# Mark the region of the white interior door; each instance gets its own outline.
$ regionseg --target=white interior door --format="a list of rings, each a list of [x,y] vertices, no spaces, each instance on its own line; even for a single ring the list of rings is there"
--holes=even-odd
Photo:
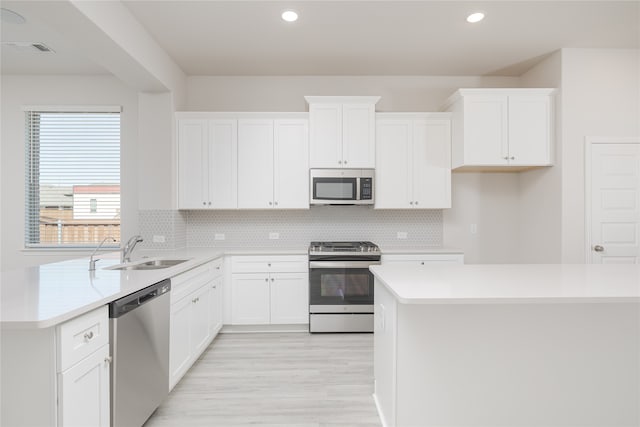
[[[587,146],[591,154],[587,158],[587,195],[590,200],[588,205],[590,220],[587,224],[590,229],[590,235],[586,242],[589,244],[587,260],[592,263],[640,263],[640,139],[632,140],[608,140],[588,141]]]

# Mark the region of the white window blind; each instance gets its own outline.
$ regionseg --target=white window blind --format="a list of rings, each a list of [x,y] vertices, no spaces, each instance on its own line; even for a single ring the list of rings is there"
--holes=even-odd
[[[32,109],[26,111],[26,176],[25,243],[27,247],[71,247],[94,246],[107,237],[114,237],[117,246],[120,241],[120,111],[53,111],[47,108],[38,110]]]

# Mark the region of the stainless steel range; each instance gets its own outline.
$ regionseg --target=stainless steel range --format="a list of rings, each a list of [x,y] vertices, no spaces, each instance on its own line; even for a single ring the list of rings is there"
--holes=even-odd
[[[371,242],[311,242],[309,250],[309,314],[309,332],[373,332],[374,324],[373,316],[374,302],[374,279],[369,269],[370,265],[380,264],[381,255],[378,246]]]

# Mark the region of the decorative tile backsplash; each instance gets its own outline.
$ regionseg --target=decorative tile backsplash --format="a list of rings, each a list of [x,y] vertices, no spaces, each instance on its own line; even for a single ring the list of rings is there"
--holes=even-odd
[[[443,223],[441,210],[375,210],[369,207],[357,206],[326,206],[312,208],[308,210],[271,210],[199,211],[146,210],[139,212],[140,229],[145,241],[141,244],[144,249],[159,250],[179,249],[187,247],[250,248],[306,247],[310,241],[353,240],[369,240],[383,246],[404,247],[415,247],[420,246],[435,247],[443,245]],[[154,236],[164,236],[165,243],[153,242]],[[398,233],[406,233],[406,238],[398,239]]]
[[[139,213],[139,226],[141,235],[144,237],[144,241],[140,243],[140,248],[148,250],[162,250],[181,249],[186,247],[186,238],[187,230],[186,213],[182,211],[172,210],[141,210]],[[164,237],[165,242],[154,242],[154,236]]]

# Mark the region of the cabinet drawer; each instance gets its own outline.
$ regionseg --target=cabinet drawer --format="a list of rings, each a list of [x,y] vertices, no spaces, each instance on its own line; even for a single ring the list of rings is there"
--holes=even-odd
[[[464,254],[394,254],[392,255],[382,255],[382,264],[395,264],[400,263],[406,265],[417,265],[440,264],[450,264],[455,263],[460,264],[464,263]]]
[[[308,259],[306,255],[281,255],[279,256],[234,256],[232,259],[232,273],[242,273],[287,272],[308,272]]]
[[[62,324],[57,328],[58,352],[58,372],[61,372],[83,359],[104,345],[109,343],[109,326],[108,307],[104,306]]]
[[[200,286],[213,278],[215,269],[213,261],[203,265],[202,265],[175,276],[171,278],[171,303],[174,303],[192,292]]]

